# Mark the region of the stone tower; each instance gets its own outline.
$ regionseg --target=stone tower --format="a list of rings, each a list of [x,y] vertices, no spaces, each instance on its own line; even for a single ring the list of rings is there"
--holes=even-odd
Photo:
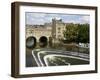
[[[54,19],[56,18],[52,19],[52,38],[55,39],[56,37],[56,19]]]

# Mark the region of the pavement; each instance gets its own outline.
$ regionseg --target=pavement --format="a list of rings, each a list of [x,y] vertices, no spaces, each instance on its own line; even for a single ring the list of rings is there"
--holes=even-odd
[[[47,49],[41,49],[43,50],[39,49],[35,49],[37,50],[32,50],[32,55],[38,67],[48,66],[47,65],[47,63],[44,57],[48,55],[51,56],[57,55],[60,56],[58,55],[63,56],[69,57],[68,56],[79,59],[87,61],[89,61],[89,54],[76,52],[66,51],[59,50]],[[68,64],[70,64],[69,62]],[[66,63],[67,63],[67,62],[66,61]]]

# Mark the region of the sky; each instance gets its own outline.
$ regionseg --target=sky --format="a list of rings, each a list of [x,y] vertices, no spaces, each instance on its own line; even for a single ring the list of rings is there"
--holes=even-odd
[[[68,14],[54,13],[38,13],[30,12],[26,12],[25,14],[26,24],[33,25],[43,25],[45,23],[50,23],[51,22],[53,18],[58,19],[56,20],[63,19],[61,20],[65,23],[78,23],[83,24],[88,23],[89,25],[90,16],[89,15],[85,15],[73,14]]]

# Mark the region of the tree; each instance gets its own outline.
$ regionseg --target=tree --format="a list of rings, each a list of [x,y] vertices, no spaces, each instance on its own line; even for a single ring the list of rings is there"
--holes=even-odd
[[[67,42],[76,42],[78,35],[78,25],[76,24],[70,23],[72,24],[68,24],[67,23],[66,28],[63,33],[64,34],[64,38],[65,38]]]
[[[89,24],[71,24],[73,23],[66,25],[66,28],[63,33],[64,34],[64,38],[65,38],[67,42],[73,42],[80,43],[78,42],[85,43],[89,43]]]
[[[79,24],[78,27],[79,31],[78,32],[78,40],[77,38],[78,42],[85,43],[89,43],[89,24]]]

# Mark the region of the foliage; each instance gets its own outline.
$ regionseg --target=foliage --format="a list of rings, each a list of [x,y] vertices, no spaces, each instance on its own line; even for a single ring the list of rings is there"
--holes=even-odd
[[[63,33],[64,37],[66,40],[66,42],[73,42],[80,43],[78,42],[85,43],[89,43],[89,24],[71,24],[73,23],[66,25],[66,29]]]
[[[79,29],[79,31],[78,34],[79,32],[78,37],[78,42],[85,43],[89,43],[89,24],[80,24],[82,25],[78,25]]]

